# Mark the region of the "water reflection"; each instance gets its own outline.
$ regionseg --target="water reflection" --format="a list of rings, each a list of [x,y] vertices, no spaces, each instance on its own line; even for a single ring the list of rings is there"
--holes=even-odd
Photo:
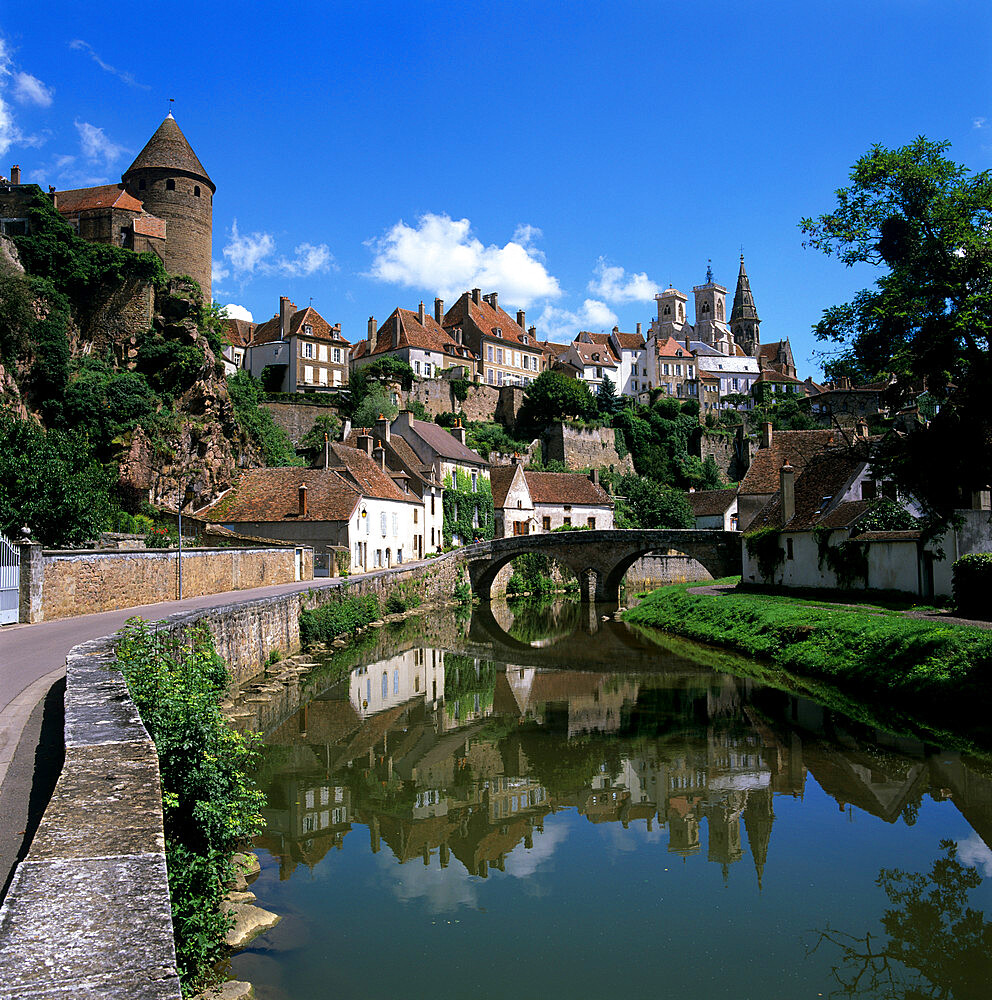
[[[758,887],[774,860],[775,796],[803,799],[808,776],[851,817],[858,810],[890,823],[913,824],[924,797],[953,804],[974,828],[974,840],[962,841],[962,856],[992,866],[992,779],[980,766],[911,738],[893,736],[861,726],[801,698],[685,662],[672,662],[660,673],[551,670],[431,647],[415,646],[359,668],[267,734],[263,780],[270,798],[261,845],[280,858],[280,878],[287,879],[300,864],[312,867],[358,826],[364,828],[373,854],[385,851],[402,864],[415,861],[444,871],[456,859],[465,874],[485,879],[491,870],[528,872],[553,855],[556,843],[547,830],[548,815],[570,808],[590,824],[639,825],[647,835],[664,830],[669,854],[687,859],[705,853],[706,861],[720,866],[725,877],[748,856]]]

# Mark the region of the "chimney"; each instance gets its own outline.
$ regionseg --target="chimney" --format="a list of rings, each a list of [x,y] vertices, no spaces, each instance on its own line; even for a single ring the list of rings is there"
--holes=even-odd
[[[419,323],[424,327],[426,320],[426,315],[424,302],[420,301],[419,305],[418,316]]]
[[[358,449],[364,451],[370,458],[373,450],[373,440],[372,436],[366,433],[362,433],[357,438],[357,445]]]
[[[368,320],[368,333],[369,353],[371,354],[374,344],[376,329],[376,323],[374,317],[370,316]]]
[[[308,514],[307,493],[307,486],[304,484],[300,484],[298,491],[299,517],[302,518],[306,518]]]
[[[523,467],[525,463],[525,456],[520,455],[519,453],[515,452],[513,456],[513,464]]]
[[[374,462],[378,465],[381,470],[385,471],[386,467],[385,454],[385,449],[381,446],[377,446],[373,451],[372,457]]]
[[[453,332],[455,341],[459,345],[463,345],[463,333],[461,327],[456,327]]]
[[[436,322],[440,325],[443,320],[443,308],[444,304],[442,299],[436,297],[434,301],[434,314]]]
[[[642,326],[641,322],[637,322],[636,325],[636,334],[641,337],[642,330]]]
[[[616,336],[619,332],[619,327],[615,325],[612,329],[612,333]]]
[[[10,180],[11,185],[20,185],[21,181],[21,170],[19,165],[14,165],[11,167]]]
[[[285,296],[280,296],[280,321],[279,325],[280,335],[280,340],[284,340],[291,334],[291,322],[296,310],[295,304],[292,303],[289,298]]]
[[[377,419],[374,433],[377,440],[388,444],[390,440],[390,421],[381,413]]]
[[[397,310],[395,314],[395,322],[393,326],[392,341],[392,347],[395,351],[399,346],[401,323],[399,310]]]
[[[599,470],[595,468],[590,471],[589,476],[591,483],[595,486],[599,486]]]
[[[460,418],[458,418],[455,426],[450,429],[450,433],[463,445],[466,445],[466,429],[462,426]]]
[[[471,292],[471,298],[473,303],[477,305],[481,304],[481,289],[477,288],[473,288]]]
[[[766,422],[762,425],[761,444],[761,448],[770,448],[772,443],[773,435],[773,428],[771,422]]]
[[[789,523],[795,515],[795,500],[794,487],[795,471],[787,459],[780,469],[780,490],[781,494],[783,526]]]
[[[517,312],[517,316],[516,318],[517,324],[522,330],[526,330],[525,311],[520,308]]]
[[[49,195],[51,199],[53,207],[57,209],[58,205],[58,196],[55,188],[52,184],[49,187]]]
[[[848,376],[844,376],[840,378],[840,388],[843,390],[849,390],[851,387],[851,381]]]
[[[494,291],[489,294],[489,300],[490,304],[494,310],[498,308],[498,292]]]
[[[687,335],[684,342],[686,352],[691,353],[691,344],[690,339]]]
[[[532,338],[536,339],[536,326],[532,326],[528,329],[528,333]]]

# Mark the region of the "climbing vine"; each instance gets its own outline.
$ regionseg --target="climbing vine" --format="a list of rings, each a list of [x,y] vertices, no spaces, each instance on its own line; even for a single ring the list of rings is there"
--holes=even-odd
[[[768,526],[754,531],[744,536],[744,540],[749,556],[756,561],[760,574],[765,582],[772,582],[777,568],[785,560],[780,541],[781,532],[779,528],[772,526]]]
[[[450,478],[446,480],[442,501],[443,511],[442,533],[444,546],[448,548],[456,537],[459,544],[465,544],[474,539],[492,539],[495,527],[494,508],[490,482],[479,474],[476,481],[476,489],[473,491],[470,474],[457,469],[455,485],[451,485]]]
[[[812,534],[817,547],[818,557],[818,567],[822,570],[824,566],[835,575],[838,586],[842,589],[852,589],[860,580],[861,586],[867,586],[869,569],[868,558],[869,543],[848,539],[835,546],[829,544],[832,530],[821,525],[814,528]]]

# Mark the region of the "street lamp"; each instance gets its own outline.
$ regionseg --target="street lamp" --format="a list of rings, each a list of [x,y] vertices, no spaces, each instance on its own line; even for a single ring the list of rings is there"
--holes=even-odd
[[[180,482],[180,489],[177,501],[178,517],[178,599],[183,600],[182,551],[183,542],[182,529],[182,507],[193,493],[192,486],[187,475]]]

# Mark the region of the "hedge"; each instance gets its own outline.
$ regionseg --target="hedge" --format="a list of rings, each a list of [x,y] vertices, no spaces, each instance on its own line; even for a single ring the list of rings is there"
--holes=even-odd
[[[987,620],[992,617],[992,553],[977,553],[963,556],[954,563],[952,569],[952,581],[954,603],[959,614],[966,617]]]

